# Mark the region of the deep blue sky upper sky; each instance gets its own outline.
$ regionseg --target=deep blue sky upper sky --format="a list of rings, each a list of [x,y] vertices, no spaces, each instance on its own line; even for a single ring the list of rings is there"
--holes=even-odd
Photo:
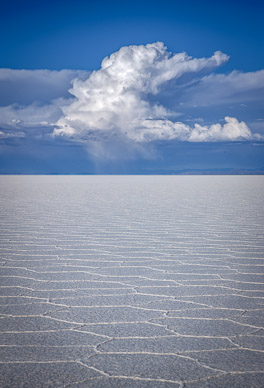
[[[225,71],[236,69],[247,71],[253,71],[262,69],[264,60],[264,29],[263,24],[264,2],[257,0],[246,1],[242,0],[221,1],[191,0],[187,1],[165,0],[88,1],[83,0],[45,1],[38,0],[32,1],[28,0],[10,1],[1,1],[0,26],[0,67],[7,67],[19,69],[76,69],[93,70],[99,68],[102,58],[117,50],[122,46],[133,44],[144,44],[162,40],[172,52],[186,51],[190,55],[195,57],[208,56],[218,49],[232,56],[225,68]]]
[[[168,0],[87,1],[81,0],[12,1],[2,0],[1,4],[0,21],[0,173],[169,173],[181,170],[264,169],[264,2],[257,0],[188,1]],[[102,59],[116,52],[114,56],[101,65]]]

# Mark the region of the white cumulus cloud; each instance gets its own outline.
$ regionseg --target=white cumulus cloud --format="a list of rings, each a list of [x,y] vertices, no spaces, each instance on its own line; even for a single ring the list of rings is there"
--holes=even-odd
[[[69,91],[75,98],[73,102],[62,108],[64,115],[57,121],[54,135],[65,135],[77,140],[83,140],[118,137],[139,142],[146,142],[158,140],[166,140],[177,139],[187,141],[213,141],[251,139],[252,133],[244,122],[239,122],[236,118],[226,117],[226,123],[207,126],[196,124],[192,127],[182,122],[174,121],[178,114],[170,110],[150,97],[159,95],[160,89],[170,81],[178,79],[184,75],[212,70],[223,64],[228,60],[228,56],[219,51],[215,52],[211,58],[192,58],[185,53],[171,54],[161,41],[152,44],[124,47],[103,60],[100,69],[91,73],[87,80],[75,79],[72,87]]]
[[[117,154],[119,149],[127,153],[154,148],[148,143],[165,140],[176,140],[194,142],[226,141],[258,139],[263,141],[263,137],[250,130],[264,133],[263,114],[264,70],[248,73],[234,71],[229,74],[216,74],[212,72],[228,60],[228,56],[217,50],[210,58],[193,58],[184,53],[171,54],[161,41],[152,44],[124,47],[103,60],[100,69],[92,72],[77,70],[26,70],[0,69],[0,125],[1,137],[48,138],[52,141],[74,141],[84,144],[92,154],[103,155]]]
[[[202,126],[198,124],[195,124],[194,129],[191,131],[189,139],[191,141],[210,141],[233,140],[248,139],[252,138],[251,132],[244,121],[240,122],[235,118],[230,117],[226,116],[225,119],[226,123],[222,125],[218,123],[219,124],[215,124],[208,126]]]
[[[169,120],[146,120],[142,123],[142,127],[136,132],[134,134],[133,140],[140,141],[168,140],[177,139],[185,141],[196,142],[221,141],[227,141],[251,139],[253,137],[251,132],[244,121],[240,122],[235,118],[226,116],[225,119],[225,124],[222,125],[218,123],[207,126],[196,123],[193,128],[181,122],[173,122]],[[255,136],[256,140],[259,136]]]

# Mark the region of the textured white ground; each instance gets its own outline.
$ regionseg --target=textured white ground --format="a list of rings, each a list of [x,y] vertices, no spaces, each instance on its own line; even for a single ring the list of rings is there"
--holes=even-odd
[[[182,387],[191,388],[264,387],[264,313],[264,176],[0,176],[0,296],[0,385],[5,388],[28,387],[91,387],[95,388],[122,387]]]

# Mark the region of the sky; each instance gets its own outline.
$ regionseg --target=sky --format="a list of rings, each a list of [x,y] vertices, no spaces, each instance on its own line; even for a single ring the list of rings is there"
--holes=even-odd
[[[262,17],[264,9],[263,1],[171,1],[167,0],[101,1],[14,1],[1,2],[0,30],[0,174],[160,174],[205,173],[264,173],[264,30]]]

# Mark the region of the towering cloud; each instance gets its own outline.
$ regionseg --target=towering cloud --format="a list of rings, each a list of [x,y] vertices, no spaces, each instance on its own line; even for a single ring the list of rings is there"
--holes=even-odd
[[[182,122],[175,122],[178,113],[168,109],[157,100],[160,92],[171,80],[178,80],[182,77],[196,75],[201,72],[210,71],[228,61],[228,56],[219,51],[209,58],[192,58],[183,53],[173,54],[169,53],[163,43],[157,42],[152,44],[124,47],[103,60],[100,70],[94,71],[85,81],[77,78],[73,82],[73,87],[68,91],[76,98],[72,103],[62,108],[64,115],[58,120],[54,131],[54,135],[65,135],[77,140],[85,140],[97,138],[110,138],[114,136],[140,142],[176,139],[188,141],[209,141],[249,139],[253,136],[244,122],[239,123],[235,118],[225,117],[226,125],[215,124],[210,126],[202,126],[196,123],[193,128]]]
[[[41,139],[44,137],[52,141],[80,142],[100,155],[105,153],[104,143],[108,147],[107,154],[111,153],[110,147],[116,154],[116,147],[130,149],[147,149],[146,144],[150,142],[175,139],[180,141],[199,142],[263,139],[263,135],[254,134],[250,130],[264,132],[263,115],[264,70],[248,73],[234,71],[228,74],[213,73],[216,69],[228,60],[228,56],[218,51],[210,58],[192,58],[185,53],[171,54],[161,41],[152,44],[124,47],[103,60],[100,69],[92,72],[73,70],[22,70],[0,69],[0,139],[20,137]]]

